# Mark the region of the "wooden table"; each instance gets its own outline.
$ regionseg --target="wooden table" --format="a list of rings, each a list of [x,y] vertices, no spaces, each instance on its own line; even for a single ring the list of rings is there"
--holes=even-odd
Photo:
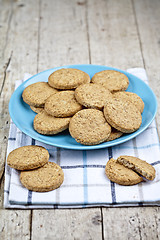
[[[23,78],[25,71],[33,74],[53,67],[70,64],[99,64],[116,67],[124,70],[132,67],[144,67],[147,72],[151,87],[154,91],[160,105],[160,95],[159,97],[160,86],[160,0],[61,0],[0,0],[0,89],[1,93],[0,108],[1,115],[0,136],[0,174],[1,178],[0,187],[0,239],[20,239],[24,240],[31,239],[44,239],[48,240],[57,239],[85,239],[83,240],[93,239],[97,240],[102,239],[150,239],[160,239],[160,207],[141,207],[107,208],[102,207],[85,209],[47,210],[3,210],[4,165],[6,153],[10,117],[8,111],[8,105],[10,97],[14,90],[15,81]],[[158,130],[160,132],[160,111],[159,109],[156,117]]]

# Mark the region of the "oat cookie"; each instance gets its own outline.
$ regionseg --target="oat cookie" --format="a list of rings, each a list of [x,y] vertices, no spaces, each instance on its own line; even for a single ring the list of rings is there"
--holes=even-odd
[[[53,190],[59,187],[60,187],[63,182],[64,178],[64,175],[63,171],[60,166],[55,163],[51,162],[49,162],[42,167],[34,170],[28,171],[22,171],[20,175],[20,180],[23,185],[28,189],[32,191],[41,192],[45,192]]]
[[[32,145],[28,145],[30,146],[26,146],[20,147],[16,149],[9,153],[7,160],[7,163],[9,166],[18,170],[29,170],[37,168],[42,166],[48,162],[49,158],[49,154],[47,150],[44,147]]]
[[[45,102],[47,98],[53,94],[54,94],[59,91],[58,90],[51,87],[50,87],[48,83],[44,82],[36,82],[38,83],[34,83],[26,87],[23,92],[22,97],[24,101],[25,102],[31,106],[38,107],[43,107]]]
[[[111,133],[108,139],[106,140],[107,142],[110,141],[114,140],[122,136],[123,134],[123,133],[112,127],[111,129]]]
[[[76,88],[75,92],[75,96],[78,102],[84,106],[88,108],[95,108],[101,110],[104,106],[105,103],[108,98],[112,97],[112,95],[110,91],[102,86],[103,85],[92,83],[85,83],[87,84],[83,84]]]
[[[35,113],[39,113],[43,111],[44,109],[42,106],[41,108],[39,107],[30,106],[31,110],[35,112]]]
[[[112,70],[103,70],[105,71],[98,72],[93,76],[91,81],[94,83],[96,83],[101,84],[112,92],[121,91],[126,90],[128,88],[129,82],[128,77],[124,74],[118,71]]]
[[[90,82],[90,78],[88,74],[78,69],[67,68],[63,68],[54,72],[49,76],[48,81],[49,85],[55,88],[60,89],[73,89],[77,87],[81,84]]]
[[[56,118],[50,115],[49,115],[44,111],[40,113],[39,113],[35,116],[33,124],[34,128],[37,132],[42,134],[45,135],[53,135],[63,131],[68,128],[70,120],[70,118]]]
[[[71,119],[69,126],[69,131],[72,137],[78,142],[85,145],[95,145],[104,142],[109,136],[111,131],[111,127],[109,125],[106,121],[103,114],[100,110],[92,109],[83,109],[75,114]]]
[[[75,98],[75,96],[74,91],[69,91],[65,90],[67,91],[61,91],[51,96],[46,100],[45,107],[45,111],[49,114],[56,117],[67,117],[72,116],[77,112],[82,109],[82,107],[77,101]]]
[[[105,172],[108,178],[113,182],[117,183],[121,185],[133,185],[139,183],[143,181],[143,178],[141,177],[136,173],[130,169],[129,169],[118,163],[116,159],[111,158],[107,163],[105,168]]]
[[[121,156],[117,158],[118,163],[119,163],[128,168],[133,170],[138,173],[144,177],[149,180],[153,180],[155,177],[155,168],[151,165],[145,161],[138,158],[137,157],[129,156],[123,155],[125,156]]]
[[[144,103],[142,99],[135,93],[122,91],[120,91],[115,93],[114,92],[113,97],[114,97],[121,99],[127,100],[131,102],[138,108],[141,113],[143,112],[144,107]]]
[[[104,107],[104,115],[107,121],[111,126],[120,131],[124,133],[130,133],[136,131],[140,126],[142,122],[142,117],[140,111],[134,105],[134,104],[129,101],[127,101],[123,99],[111,98],[113,99],[108,99],[106,104]]]

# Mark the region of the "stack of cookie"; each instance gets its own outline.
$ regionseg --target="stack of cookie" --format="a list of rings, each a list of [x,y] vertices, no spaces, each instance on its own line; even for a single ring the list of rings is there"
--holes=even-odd
[[[24,187],[25,187],[30,190],[40,192],[45,192],[53,190],[59,187],[60,187],[63,182],[64,178],[64,174],[63,171],[60,166],[53,162],[49,162],[49,153],[44,147],[31,145],[29,146],[24,146],[16,149],[9,153],[7,160],[7,164],[11,167],[17,170],[21,170],[20,176],[20,180]]]
[[[140,126],[142,122],[142,118],[141,113],[143,112],[144,104],[141,98],[137,94],[125,91],[128,87],[129,81],[126,75],[120,72],[112,70],[105,70],[97,73],[90,79],[89,75],[81,70],[69,68],[62,68],[52,73],[48,79],[48,83],[44,82],[39,82],[29,85],[23,92],[22,96],[24,101],[31,106],[32,110],[39,114],[35,116],[33,124],[34,128],[38,133],[46,135],[52,135],[63,131],[68,128],[71,135],[77,142],[86,145],[94,145],[99,144],[105,141],[111,141],[119,137],[124,133],[130,133],[136,131]]]

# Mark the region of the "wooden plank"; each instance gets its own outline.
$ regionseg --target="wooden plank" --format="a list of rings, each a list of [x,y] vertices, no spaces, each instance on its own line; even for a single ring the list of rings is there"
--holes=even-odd
[[[71,239],[69,240],[76,239],[87,239],[98,240],[102,239],[101,230],[101,216],[100,211],[101,210],[97,209],[92,208],[94,209],[77,209],[59,210],[61,209],[55,210],[48,210],[50,211],[42,210],[34,210],[33,213],[32,237],[33,240],[40,239],[38,240],[45,239],[49,240],[60,239],[66,240]]]
[[[12,16],[12,5],[10,2],[4,1],[0,1],[0,37],[1,35],[0,40],[0,96],[1,94],[4,83],[4,79],[6,74],[6,69],[8,65],[9,60],[9,56],[5,57],[7,58],[4,57],[7,43],[8,41],[8,33]],[[3,133],[2,134],[0,140],[0,151],[1,155],[0,162],[0,179],[1,179],[4,169],[5,156],[4,145],[6,145],[7,140]],[[1,121],[0,124],[0,128],[4,127],[3,126]]]
[[[86,10],[86,6],[85,2],[80,3],[81,1],[75,2],[77,1],[63,0],[59,1],[55,0],[50,0],[46,1],[42,0],[40,13],[41,17],[40,26],[39,51],[38,71],[41,71],[58,66],[61,66],[71,64],[89,64],[88,36],[87,35]]]
[[[137,240],[144,239],[155,239],[153,240],[159,239],[159,232],[158,234],[159,223],[157,219],[158,208],[150,207],[146,207],[148,208],[142,207],[144,208],[125,208],[103,209],[103,216],[104,222],[108,223],[104,225],[104,239],[124,239],[122,240],[133,239]]]
[[[110,0],[107,1],[103,0],[99,1],[93,0],[88,0],[88,23],[89,37],[91,57],[91,64],[99,64],[116,67],[121,69],[125,69],[133,67],[143,67],[143,63],[137,31],[131,1],[129,0],[125,0],[121,1],[117,0],[114,1]]]
[[[124,69],[134,67],[144,67],[144,58],[141,52],[141,43],[139,37],[137,22],[132,2],[128,0],[120,1],[110,1],[112,0],[104,1],[96,1],[88,0],[88,21],[89,37],[91,57],[91,63],[97,63],[116,67]],[[157,215],[155,208],[129,208],[103,209],[103,219],[104,239],[144,239],[157,239],[157,233],[156,226],[157,222],[155,218]],[[141,1],[137,0],[136,2],[137,6],[136,9],[141,17],[146,24],[140,27],[147,33],[146,39],[150,32],[147,27],[148,25],[148,19],[154,19],[150,16],[155,12],[152,10],[152,14],[148,15],[143,19],[143,8],[137,5],[144,4],[146,2],[142,0]],[[154,219],[151,223],[151,219],[144,216],[152,216]],[[150,50],[152,47],[151,40],[150,42]],[[145,230],[146,234],[148,238],[145,238]],[[145,225],[142,224],[145,219]],[[150,3],[152,5],[152,9],[154,4]],[[152,55],[150,52],[150,59]]]
[[[38,23],[39,12],[38,5],[38,1],[35,1],[33,10],[32,7],[31,0],[26,3],[21,1],[21,5],[19,2],[12,4],[12,8],[9,4],[3,4],[4,10],[2,25],[6,18],[8,19],[8,28],[4,22],[4,32],[2,32],[2,39],[3,47],[0,53],[2,66],[1,64],[0,72],[3,79],[1,83],[0,115],[1,117],[0,126],[1,130],[0,135],[0,176],[1,178],[4,169],[4,165],[6,152],[6,148],[8,136],[9,124],[8,104],[12,93],[14,90],[15,81],[22,78],[25,72],[36,73],[37,69],[37,55],[37,45],[38,33],[37,35]],[[7,13],[9,14],[8,18],[7,18]],[[5,11],[5,7],[7,8]],[[32,12],[29,14],[27,13]]]
[[[7,239],[11,240],[20,239],[29,240],[30,238],[30,211],[17,210],[13,211],[8,211],[0,209],[0,239],[2,239],[7,240]]]
[[[5,157],[6,151],[10,116],[9,118],[8,107],[9,100],[14,89],[15,81],[19,79],[22,79],[25,72],[29,72],[35,74],[37,70],[37,59],[38,37],[38,30],[39,8],[39,0],[34,0],[34,5],[32,0],[27,1],[23,0],[24,1],[12,1],[12,13],[8,22],[8,28],[6,25],[3,32],[2,30],[3,39],[6,39],[5,46],[5,51],[0,52],[1,57],[3,55],[2,61],[2,65],[0,67],[0,73],[4,76],[1,90],[0,111],[1,121],[0,126],[1,130],[0,135],[0,147],[1,145],[0,157],[1,161],[5,161]],[[31,210],[22,211],[20,210],[8,210],[0,209],[0,239],[30,239],[31,214]],[[3,179],[2,181],[0,193],[0,207],[2,207],[3,197]],[[10,8],[9,1],[5,4],[3,4],[4,9],[2,10],[5,12],[9,11],[4,7]],[[1,2],[5,3],[5,1]]]
[[[148,76],[150,81],[150,85],[154,91],[157,97],[158,103],[159,106],[160,104],[160,94],[159,96],[160,80],[159,82],[160,76],[159,72],[160,66],[160,40],[159,36],[160,28],[160,1],[158,0],[149,1],[149,0],[144,1],[142,0],[137,0],[133,1],[133,6],[135,10],[135,13],[137,22],[137,26],[139,33],[140,40],[143,58],[145,68],[146,68]],[[160,137],[160,108],[158,108],[157,118],[157,122],[159,134]]]
[[[4,189],[4,177],[2,177],[0,181],[0,212],[2,207],[3,209],[3,201],[4,193],[3,195]]]
[[[47,1],[41,1],[41,7],[40,14],[41,18],[40,25],[39,52],[38,71],[40,71],[57,66],[60,66],[70,64],[82,64],[89,63],[89,55],[87,31],[86,12],[86,3],[67,0],[55,1],[49,0]],[[32,238],[35,239],[86,239],[101,239],[101,230],[100,209],[87,209],[79,210],[75,209],[71,210],[33,210],[32,233]]]

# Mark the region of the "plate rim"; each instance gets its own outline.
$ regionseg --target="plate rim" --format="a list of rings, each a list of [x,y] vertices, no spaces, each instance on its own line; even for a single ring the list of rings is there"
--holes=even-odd
[[[155,94],[149,85],[144,82],[143,80],[136,76],[124,70],[123,70],[116,68],[103,65],[87,64],[69,64],[71,65],[66,65],[52,68],[42,71],[32,76],[26,80],[21,84],[17,88],[12,94],[9,103],[9,113],[12,120],[16,126],[18,128],[24,133],[30,137],[40,142],[51,145],[52,146],[66,149],[75,150],[93,150],[105,148],[115,146],[121,144],[130,140],[134,138],[140,134],[145,130],[148,128],[148,127],[153,121],[156,115],[157,111],[158,104],[157,103],[157,99]],[[21,127],[17,122],[11,109],[12,101],[12,100],[18,91],[19,93],[19,89],[23,88],[26,84],[36,77],[47,72],[51,71],[55,71],[62,68],[66,68],[87,67],[97,67],[108,69],[115,70],[123,73],[135,78],[139,81],[143,83],[149,90],[151,92],[154,99],[154,109],[155,109],[154,113],[151,118],[150,122],[147,124],[141,129],[134,132],[129,135],[128,135],[127,139],[122,139],[123,136],[117,139],[108,142],[104,142],[100,144],[96,145],[82,145],[82,144],[70,146],[58,144],[54,143],[54,144],[47,140],[40,139],[37,137],[33,136],[23,129],[23,131]]]

